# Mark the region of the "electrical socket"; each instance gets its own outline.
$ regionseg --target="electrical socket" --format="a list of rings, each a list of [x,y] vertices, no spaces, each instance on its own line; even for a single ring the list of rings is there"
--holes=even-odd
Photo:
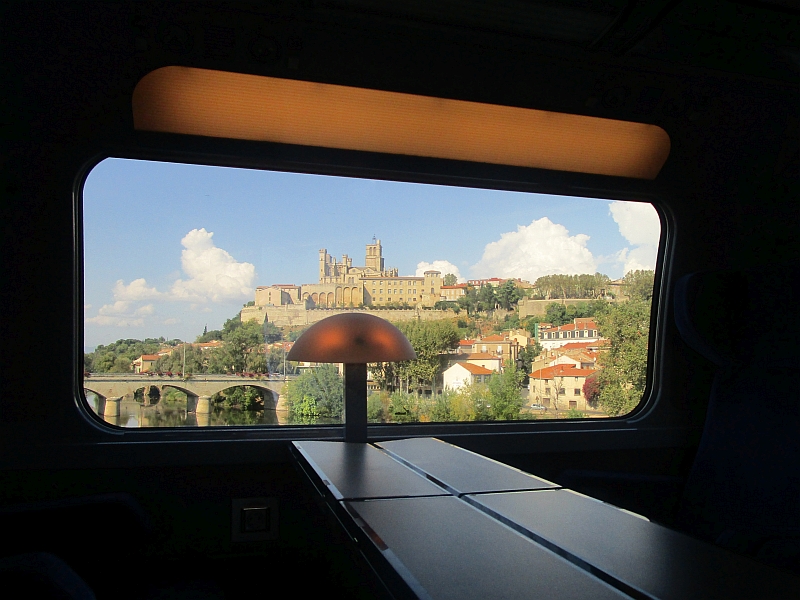
[[[277,498],[259,497],[255,498],[232,499],[231,538],[233,542],[270,540],[278,538],[278,503]]]

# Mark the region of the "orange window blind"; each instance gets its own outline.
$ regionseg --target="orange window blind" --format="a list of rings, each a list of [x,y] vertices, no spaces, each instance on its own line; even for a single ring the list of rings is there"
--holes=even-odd
[[[261,141],[429,157],[646,179],[655,179],[671,151],[669,135],[659,126],[625,121],[400,93],[185,67],[164,67],[147,74],[135,87],[132,102],[134,125],[137,130]]]

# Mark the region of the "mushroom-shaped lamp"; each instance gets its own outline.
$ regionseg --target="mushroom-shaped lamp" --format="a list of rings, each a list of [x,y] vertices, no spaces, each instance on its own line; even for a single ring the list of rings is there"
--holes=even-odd
[[[407,338],[394,325],[383,319],[363,313],[343,313],[326,318],[313,325],[299,337],[287,356],[287,360],[344,364],[344,429],[346,442],[367,442],[367,363],[400,361],[416,359],[416,354]]]

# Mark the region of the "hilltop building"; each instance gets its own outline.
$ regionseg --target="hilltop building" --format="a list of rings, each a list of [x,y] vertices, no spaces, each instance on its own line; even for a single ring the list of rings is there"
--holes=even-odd
[[[356,308],[364,306],[409,305],[417,307],[432,307],[442,296],[442,273],[434,270],[425,271],[422,277],[410,276],[399,276],[397,268],[386,268],[380,239],[373,238],[372,243],[366,245],[364,266],[353,266],[353,259],[345,254],[339,261],[324,248],[319,251],[319,277],[317,283],[296,285],[292,284],[278,284],[257,287],[255,293],[255,306],[246,308],[242,312],[242,320],[262,320],[266,307],[296,305],[306,308],[318,307],[333,308]]]

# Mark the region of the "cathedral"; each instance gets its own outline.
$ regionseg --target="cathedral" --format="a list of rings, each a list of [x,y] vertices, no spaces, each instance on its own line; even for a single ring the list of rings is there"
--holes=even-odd
[[[352,259],[345,254],[339,262],[324,249],[319,250],[319,281],[315,284],[282,284],[258,287],[255,294],[255,306],[281,306],[289,304],[303,305],[307,308],[321,307],[352,308],[375,306],[433,306],[441,297],[442,274],[438,271],[426,271],[423,277],[399,276],[397,268],[385,269],[381,241],[373,237],[372,243],[366,245],[364,266],[352,266]]]

